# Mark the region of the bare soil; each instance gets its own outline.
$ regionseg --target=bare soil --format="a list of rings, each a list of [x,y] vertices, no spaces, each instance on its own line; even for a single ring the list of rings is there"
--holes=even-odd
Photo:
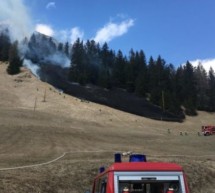
[[[215,114],[204,112],[198,112],[198,116],[194,117],[187,117],[183,123],[158,121],[127,113],[84,100],[78,99],[60,92],[50,85],[40,81],[27,70],[23,68],[21,74],[13,76],[7,75],[6,70],[7,64],[0,63],[0,179],[0,193],[7,193],[83,193],[86,189],[91,189],[93,179],[97,173],[100,166],[109,166],[113,161],[113,153],[118,152],[129,151],[141,153],[145,153],[150,161],[166,161],[179,163],[183,166],[187,177],[191,193],[215,193],[215,136],[203,137],[200,133],[201,125],[210,124],[215,124]]]

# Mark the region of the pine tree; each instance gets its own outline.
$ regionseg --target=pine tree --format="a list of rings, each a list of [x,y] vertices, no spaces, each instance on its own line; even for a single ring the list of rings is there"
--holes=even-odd
[[[151,90],[155,87],[156,83],[156,77],[154,76],[155,72],[155,62],[152,56],[149,58],[148,67],[148,78],[149,82],[148,89],[150,94],[151,92]]]
[[[209,88],[208,87],[208,79],[206,70],[204,69],[202,64],[200,62],[199,64],[195,70],[194,69],[195,80],[196,78],[197,100],[197,106],[198,110],[208,110],[208,101],[209,99],[208,94],[207,92]]]
[[[146,59],[144,52],[141,50],[138,56],[139,56],[138,62],[139,64],[139,74],[138,72],[137,77],[135,81],[135,86],[136,90],[135,92],[139,95],[145,97],[148,91],[148,72],[147,68]],[[137,58],[137,55],[136,56]]]
[[[164,110],[173,113],[178,116],[180,117],[184,117],[182,111],[181,107],[181,103],[177,96],[176,81],[176,72],[173,65],[171,64],[167,65],[164,70],[165,87],[163,88],[164,98],[165,105]]]
[[[208,80],[209,88],[208,92],[209,98],[209,102],[208,107],[209,105],[209,111],[215,111],[215,73],[213,69],[211,68],[210,67]]]
[[[153,59],[151,56],[149,63],[149,71],[150,89],[150,101],[155,104],[161,106],[162,106],[162,93],[165,88],[165,83],[164,72],[165,62],[159,55],[156,61],[153,61]]]
[[[135,52],[131,48],[129,55],[129,61],[126,63],[125,68],[126,85],[126,88],[128,92],[134,92],[135,90],[135,79],[137,75],[137,73],[135,77],[135,69],[136,63]]]
[[[15,75],[13,74],[18,74],[20,72],[20,68],[22,65],[22,61],[19,56],[18,49],[18,41],[15,41],[12,45],[10,49],[9,58],[9,64],[7,70],[8,74]]]
[[[72,48],[71,61],[71,65],[70,69],[69,78],[71,81],[79,82],[80,84],[84,85],[88,82],[89,78],[88,63],[87,65],[86,55],[83,43],[83,41],[81,42],[79,38],[78,38],[74,44],[73,44]]]
[[[184,106],[186,109],[186,114],[191,115],[196,115],[197,97],[196,82],[194,74],[194,70],[192,65],[188,60],[186,64],[184,67],[183,72],[184,70],[183,79],[183,85],[182,92],[184,96],[183,98],[183,102]]]
[[[110,70],[111,65],[110,62],[110,53],[107,43],[103,43],[105,44],[103,45],[100,53],[101,59],[101,64],[99,68],[99,85],[106,88],[111,88]]]
[[[10,40],[8,33],[9,33],[7,29],[5,32],[0,33],[0,61],[8,61],[9,57],[9,50],[11,45]]]
[[[100,51],[100,47],[99,44],[95,44],[97,43],[93,40],[90,41],[88,40],[85,45],[86,59],[86,64],[87,62],[89,69],[88,67],[89,75],[89,82],[97,85],[98,84],[99,68],[101,65]]]
[[[125,68],[127,61],[125,57],[123,55],[121,50],[119,50],[116,56],[115,61],[113,68],[113,77],[112,75],[114,84],[117,88],[118,87],[125,88],[126,79]]]
[[[69,43],[67,41],[64,46],[64,52],[67,57],[69,57]]]

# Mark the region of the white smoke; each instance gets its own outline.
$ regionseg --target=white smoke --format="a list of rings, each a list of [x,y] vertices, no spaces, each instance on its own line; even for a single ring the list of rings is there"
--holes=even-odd
[[[57,54],[47,56],[45,59],[47,61],[52,63],[53,64],[58,65],[64,68],[69,67],[70,67],[70,59],[68,57],[67,58],[65,54],[59,53],[55,53]]]
[[[26,37],[29,37],[32,32],[31,29],[33,29],[30,14],[27,8],[24,4],[23,0],[0,0],[0,9],[1,7],[0,16],[0,26],[1,24],[5,25],[9,28],[12,41],[17,40],[21,41],[23,39]]]
[[[31,70],[31,71],[39,80],[39,74],[38,73],[40,68],[37,64],[33,64],[31,61],[31,60],[24,59],[23,63],[23,67],[24,66]]]
[[[83,39],[84,34],[85,33],[78,28],[79,27],[75,27],[71,29],[71,36],[70,37],[72,45],[78,38]]]
[[[22,41],[26,37],[27,37],[29,41],[31,35],[33,34],[35,29],[39,32],[48,36],[54,36],[55,33],[53,29],[48,25],[42,24],[37,24],[35,27],[33,24],[30,12],[29,12],[24,0],[0,0],[0,30],[5,28],[9,28],[9,34],[12,42],[13,41],[17,40],[20,42],[19,47],[19,52],[21,57],[24,57],[26,53],[29,53],[30,51],[26,42],[24,44]],[[43,60],[41,56],[40,62],[45,61],[49,62],[49,64],[58,65],[62,67],[69,67],[70,65],[70,60],[65,54],[61,53],[56,53],[52,52],[54,53],[43,55]],[[30,61],[31,60],[24,59],[23,64],[25,66],[30,69],[33,74],[38,77],[39,77],[38,71],[40,70],[39,64],[35,64]],[[44,50],[42,49],[36,51],[38,56],[40,57],[39,51],[40,52],[44,52]],[[41,44],[46,44],[42,41],[40,41]],[[50,6],[54,5],[53,4],[53,3],[49,5]],[[48,44],[45,46],[49,46]]]

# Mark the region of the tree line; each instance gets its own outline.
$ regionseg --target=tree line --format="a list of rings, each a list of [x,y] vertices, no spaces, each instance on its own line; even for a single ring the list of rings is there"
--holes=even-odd
[[[152,103],[161,107],[165,111],[173,112],[176,115],[181,115],[182,111],[189,115],[196,115],[197,110],[203,110],[213,112],[215,111],[215,73],[211,67],[208,74],[200,63],[197,67],[193,67],[191,63],[188,60],[185,65],[175,68],[174,64],[168,64],[160,55],[156,58],[151,57],[147,60],[143,50],[137,51],[131,49],[128,56],[124,55],[121,50],[115,51],[109,48],[107,43],[101,45],[93,40],[89,40],[85,42],[78,39],[70,46],[68,42],[64,44],[62,43],[54,44],[51,38],[49,40],[51,46],[45,49],[51,49],[65,54],[71,60],[71,64],[69,68],[68,81],[77,82],[82,85],[93,84],[106,89],[111,89],[115,87],[120,88],[144,98],[148,100]],[[11,44],[3,32],[0,36],[0,61],[9,61],[8,72],[10,74],[14,74],[19,73],[19,69],[23,60],[19,58],[18,49],[18,43],[17,41]],[[32,42],[27,44],[32,47]],[[30,38],[34,40],[34,36]]]
[[[78,82],[83,85],[90,83],[109,89],[116,87],[122,88],[137,95],[145,98],[154,104],[162,107],[164,111],[169,111],[175,114],[180,114],[183,107],[187,115],[196,115],[197,110],[215,111],[215,74],[212,68],[210,70],[208,74],[201,64],[194,68],[188,60],[185,65],[181,66],[176,69],[173,64],[167,64],[163,58],[159,56],[155,59],[151,56],[147,62],[147,60],[143,50],[137,51],[131,49],[128,56],[123,55],[121,49],[116,52],[108,48],[107,42],[101,46],[93,40],[84,43],[78,39],[72,46],[71,53],[71,64],[69,78],[72,81]]]

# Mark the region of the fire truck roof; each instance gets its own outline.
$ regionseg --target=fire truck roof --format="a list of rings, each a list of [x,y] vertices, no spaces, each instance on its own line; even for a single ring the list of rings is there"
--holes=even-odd
[[[183,171],[182,167],[180,165],[173,163],[154,162],[153,162],[124,162],[120,163],[116,163],[112,164],[109,168],[107,168],[106,172],[115,171]]]

